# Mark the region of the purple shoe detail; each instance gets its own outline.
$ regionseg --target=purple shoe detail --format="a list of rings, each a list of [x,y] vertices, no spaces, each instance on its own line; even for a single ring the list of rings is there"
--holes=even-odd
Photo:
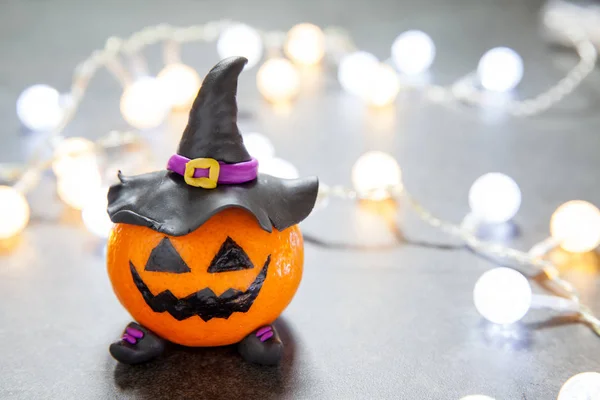
[[[142,331],[135,328],[129,327],[126,328],[126,333],[135,338],[140,339],[144,337],[144,333]]]
[[[134,345],[138,342],[137,341],[133,336],[131,336],[127,333],[125,333],[122,338],[124,340],[133,345]]]
[[[271,330],[260,337],[260,341],[263,342],[264,342],[274,336],[274,334]]]
[[[256,336],[259,337],[268,332],[270,332],[272,331],[272,327],[270,326],[266,326],[260,329],[256,332]]]

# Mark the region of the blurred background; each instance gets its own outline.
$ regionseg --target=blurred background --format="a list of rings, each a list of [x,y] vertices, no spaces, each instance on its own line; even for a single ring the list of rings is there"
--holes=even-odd
[[[159,119],[161,97],[146,86],[128,97],[126,89],[142,75],[157,76],[168,61],[179,60],[202,76],[228,51],[254,49],[253,33],[262,35],[263,52],[240,76],[238,95],[240,130],[249,135],[258,155],[267,153],[264,172],[319,177],[324,187],[336,185],[372,190],[368,176],[383,175],[382,185],[402,185],[436,215],[458,223],[477,208],[469,194],[476,179],[492,171],[507,175],[519,186],[500,186],[493,209],[507,211],[490,227],[486,237],[525,251],[550,236],[549,220],[559,205],[574,199],[600,205],[597,177],[600,166],[600,72],[583,44],[583,66],[571,81],[589,72],[579,87],[543,112],[524,117],[514,101],[531,98],[553,86],[580,62],[566,27],[576,25],[597,49],[600,43],[598,2],[394,0],[358,1],[111,1],[97,2],[10,0],[0,3],[0,141],[1,185],[17,185],[25,194],[30,211],[29,223],[22,232],[0,242],[0,398],[188,398],[192,396],[267,398],[346,398],[457,399],[480,393],[496,399],[554,399],[569,376],[598,369],[600,341],[588,327],[550,311],[529,312],[512,330],[504,330],[482,318],[473,303],[473,288],[484,271],[501,264],[464,250],[460,241],[426,225],[406,203],[370,206],[333,195],[302,224],[306,238],[304,283],[279,322],[287,345],[284,364],[277,370],[243,365],[233,349],[175,349],[169,357],[139,368],[117,367],[106,349],[130,319],[113,294],[105,272],[102,188],[114,182],[118,168],[128,175],[162,168],[176,147],[187,120],[185,105]],[[64,94],[70,90],[75,67],[96,49],[117,46],[137,31],[161,24],[177,27],[203,25],[197,34],[208,40],[128,48],[125,56],[94,74],[73,118],[57,139],[46,128],[30,129],[52,122],[54,92],[43,89],[23,98],[25,88],[46,84]],[[600,313],[597,255],[593,244],[578,251],[553,250],[552,260],[581,293],[581,301]],[[66,138],[85,138],[100,144],[98,187],[88,187],[89,142],[70,142],[85,155],[74,162],[80,174],[71,181],[61,176],[61,164],[52,161]],[[302,66],[312,50],[281,51],[289,30],[301,22],[322,28],[324,57],[316,66]],[[209,21],[241,21],[248,29],[217,45],[228,23],[206,26]],[[373,54],[352,63],[346,80],[339,74],[343,58],[359,50]],[[5,209],[23,207],[18,195],[0,193]],[[595,209],[584,217],[586,232],[600,230]],[[368,161],[356,172],[357,159],[369,151],[385,151]],[[3,213],[0,225],[20,228],[14,213]],[[399,34],[413,30],[425,32],[423,36],[398,42]],[[269,60],[281,57],[294,61],[265,70]],[[514,51],[492,55],[486,63],[482,56],[500,46]],[[22,177],[22,166],[29,161],[36,173]],[[174,86],[193,78],[181,73],[171,80]],[[73,98],[62,96],[61,107],[73,106]],[[87,214],[80,211],[85,203],[94,205]],[[362,78],[372,86],[355,86]],[[544,292],[532,281],[534,294]]]

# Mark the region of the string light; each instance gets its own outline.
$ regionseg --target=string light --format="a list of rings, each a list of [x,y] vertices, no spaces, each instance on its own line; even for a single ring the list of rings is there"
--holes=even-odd
[[[57,192],[60,199],[69,206],[79,211],[94,198],[100,188],[102,183],[100,174],[97,168],[94,170],[84,170],[74,171],[70,174],[59,177],[57,181]]]
[[[63,109],[61,105],[61,100],[59,92],[55,89],[45,84],[36,84],[25,89],[18,98],[16,105],[17,114],[22,123],[28,128],[35,131],[39,131],[50,130],[57,127],[63,116]]]
[[[30,216],[30,209],[27,201],[23,195],[12,187],[4,186],[0,186],[0,239],[3,240],[8,239],[18,234],[27,226]]]
[[[523,74],[523,62],[518,53],[511,49],[506,47],[497,47],[486,52],[481,58],[478,65],[477,71],[482,87],[488,90],[502,92],[512,90],[518,85],[522,78]]]
[[[396,160],[389,154],[379,151],[370,151],[360,156],[355,163],[352,169],[352,180],[355,190],[362,195],[372,200],[383,200],[390,197],[390,188],[401,186],[401,170]]]
[[[315,25],[307,23],[303,23],[292,27],[288,33],[284,48],[285,54],[293,61],[298,64],[309,66],[319,63],[323,57],[325,52],[325,38],[321,29]]]
[[[201,80],[197,72],[192,68],[184,64],[178,63],[173,63],[165,66],[159,73],[157,77],[169,99],[169,103],[176,109],[186,109],[190,107],[201,85]]]
[[[242,56],[247,58],[248,62],[245,68],[251,68],[259,62],[262,57],[263,51],[263,43],[260,34],[253,28],[244,24],[233,24],[225,29],[220,35],[217,42],[217,50],[221,59],[233,56]]]
[[[286,179],[295,179],[299,177],[299,173],[297,169],[294,165],[287,161],[283,159],[277,158],[270,158],[263,161],[259,163],[259,172],[273,176]]]
[[[400,90],[400,82],[397,74],[392,67],[385,64],[381,64],[373,71],[373,75],[369,77],[368,85],[365,92],[362,95],[365,101],[370,105],[377,107],[382,107],[390,105],[394,102]]]
[[[342,88],[351,94],[358,96],[362,96],[368,91],[369,81],[365,78],[373,75],[379,66],[379,61],[373,54],[362,51],[358,51],[345,55],[340,61],[338,71],[338,79]]]
[[[110,232],[113,226],[113,224],[108,215],[107,210],[108,203],[107,196],[108,188],[101,188],[94,193],[82,209],[82,221],[88,230],[100,238],[108,238]]]
[[[433,226],[464,240],[470,247],[479,252],[505,258],[521,266],[531,267],[535,273],[544,272],[548,280],[562,289],[569,297],[565,303],[559,307],[572,312],[577,312],[583,321],[587,323],[600,337],[600,322],[587,307],[581,304],[572,286],[560,278],[557,271],[549,261],[543,260],[541,256],[535,256],[513,249],[494,244],[483,242],[469,232],[451,223],[438,219],[421,206],[409,193],[405,192],[403,198],[417,213],[419,217]],[[72,111],[76,110],[81,100],[89,79],[99,67],[106,66],[127,47],[142,48],[157,41],[184,37],[185,41],[204,40],[219,33],[214,28],[214,22],[208,25],[185,28],[174,28],[167,34],[158,28],[146,28],[143,36],[139,32],[123,42],[116,50],[107,48],[98,51],[78,66],[72,87],[76,88],[70,93]],[[547,91],[531,99],[520,101],[512,101],[507,111],[514,116],[528,116],[538,114],[546,110],[572,92],[595,67],[597,56],[596,50],[589,40],[572,35],[569,35],[580,58],[578,64],[561,80]],[[358,192],[337,185],[330,188],[325,185],[321,186],[327,189],[326,193],[346,199],[364,198],[384,198],[397,195],[401,182],[400,168],[391,156],[381,153],[393,160],[393,166],[389,159],[385,163],[381,157],[374,157],[380,161],[371,164],[387,165],[382,168],[368,166],[369,162],[365,162],[366,167],[359,167],[359,161],[353,168],[353,182]],[[80,174],[65,172],[57,173],[59,195],[68,203],[85,205],[86,217],[82,216],[88,229],[93,230],[92,226],[100,226],[90,222],[93,218],[89,206],[95,199],[99,202],[97,193],[100,188],[101,180],[97,168],[90,173]],[[296,95],[299,89],[299,79],[298,72],[290,62],[284,59],[274,59],[289,64],[275,68],[275,74],[270,74],[269,68],[258,73],[257,80],[261,93],[272,102],[288,101]],[[134,122],[133,125],[142,129],[149,126],[157,126],[167,114],[153,112],[148,116],[148,110],[160,103],[149,100],[169,98],[158,85],[154,85],[154,90],[147,90],[145,95],[139,93],[145,90],[133,90],[135,95],[127,92],[135,86],[135,81],[124,93],[123,98],[131,97],[136,101],[127,101],[124,114],[133,114],[134,118],[125,118]],[[501,306],[489,307],[493,310],[500,307],[500,311],[492,312],[493,320],[503,323],[520,319],[527,311],[523,309],[535,306],[536,297],[531,294],[531,288],[527,291],[522,281],[515,286],[520,287],[516,297],[519,301],[511,301]],[[487,68],[481,67],[478,72],[483,87],[489,90],[509,90],[522,78],[515,73],[519,68],[509,68],[510,74],[498,68],[498,63],[491,63],[493,67]],[[376,96],[372,94],[378,91],[373,89],[383,85],[377,85],[377,79],[372,79],[371,75],[379,75],[382,66],[378,64],[376,68],[364,67],[364,70],[372,71],[363,76],[363,83],[354,86],[365,88],[357,90],[361,98],[374,105],[392,103],[398,92],[391,96]],[[452,88],[434,86],[427,88],[444,94],[443,98],[452,101],[462,102],[466,100],[467,104],[486,105],[478,96],[463,97]],[[271,158],[272,162],[261,162],[261,172],[265,170],[293,177],[297,177],[297,170],[292,166],[286,173],[285,160]],[[575,235],[556,234],[561,238],[563,247],[578,250],[590,248],[592,242],[598,243],[591,228],[584,241],[578,238],[574,247],[568,245]],[[36,165],[30,169],[25,168],[22,176],[15,186],[19,186],[28,174],[37,167],[39,160],[35,159],[29,166]],[[19,224],[4,224],[4,219],[0,219],[0,230],[7,226],[26,225],[27,217]],[[487,309],[483,306],[477,306],[477,301],[489,297],[478,295],[474,290],[474,299],[477,309]],[[493,81],[500,74],[502,85],[486,84],[486,77]],[[19,203],[29,212],[26,200],[14,189],[8,188],[21,196]],[[395,73],[395,80],[386,72],[380,75],[388,75],[387,84],[399,79]],[[514,290],[516,280],[513,276],[509,290]],[[497,286],[498,279],[491,279],[488,285]],[[0,202],[5,205],[4,196],[0,190]],[[340,82],[346,90],[353,85],[344,84],[340,78]],[[13,214],[23,216],[23,212],[15,214],[11,211],[8,215],[13,219]],[[13,229],[15,235],[24,228]],[[372,101],[388,97],[392,100]],[[528,292],[531,298],[526,308]],[[327,197],[323,195],[321,200],[326,203]],[[0,218],[4,218],[3,210],[0,210]],[[502,290],[494,290],[502,297]],[[263,67],[268,66],[272,60],[268,60]],[[490,301],[483,300],[483,304],[489,305]],[[387,80],[378,78],[380,84]],[[269,79],[269,75],[275,76],[275,79]],[[168,109],[166,101],[163,108]],[[283,91],[276,86],[284,87]],[[244,54],[236,51],[236,55]],[[150,118],[153,123],[147,123]],[[57,131],[52,136],[61,133]],[[71,171],[71,167],[64,170]],[[85,197],[76,201],[78,197]],[[88,194],[95,193],[94,197]],[[262,40],[260,44],[262,53]],[[345,49],[354,47],[350,45]],[[357,174],[355,170],[362,171]],[[591,219],[596,220],[597,215]],[[595,226],[600,225],[594,221]],[[64,168],[56,168],[60,171]]]
[[[97,168],[97,162],[95,152],[95,144],[91,141],[87,139],[78,137],[63,139],[54,150],[54,159],[52,163],[52,169],[57,177],[61,177],[77,171],[87,171]]]
[[[530,308],[532,301],[532,291],[528,281],[521,273],[509,268],[502,267],[492,269],[486,272],[480,277],[475,286],[473,294],[473,298],[475,306],[479,313],[486,319],[494,323],[501,324],[511,324],[516,322],[523,318]]]
[[[590,203],[585,201],[576,200],[570,201],[560,206],[553,214],[551,218],[550,227],[551,235],[562,248],[568,251],[576,253],[581,253],[591,251],[600,245],[600,211],[597,207]]]
[[[489,223],[502,223],[508,221],[514,217],[520,208],[521,200],[521,193],[519,187],[513,179],[506,175],[499,173],[487,173],[478,178],[471,187],[469,193],[469,204],[473,215],[481,221]]]
[[[121,112],[125,120],[134,127],[140,129],[149,129],[154,128],[161,124],[165,119],[169,111],[169,98],[160,82],[156,78],[146,77],[142,77],[135,81],[130,86],[126,88],[121,98],[120,105]]]
[[[96,145],[91,141],[87,139],[78,137],[73,137],[61,141],[55,149],[52,165],[53,170],[57,178],[57,192],[62,201],[71,207],[79,210],[84,206],[89,199],[101,185],[101,179],[98,167],[98,162],[95,151]]]
[[[300,85],[300,77],[296,68],[289,60],[282,58],[273,58],[266,61],[260,68],[257,74],[257,87],[262,96],[269,101],[275,103],[285,103],[290,101],[296,97],[299,91]]]
[[[600,399],[600,373],[596,372],[585,372],[573,376],[563,385],[556,400],[591,400]]]
[[[265,136],[259,133],[247,133],[242,135],[244,144],[249,154],[260,162],[267,161],[275,156],[275,149],[273,145],[269,139]]]
[[[392,59],[398,70],[405,74],[411,75],[423,73],[430,67],[435,57],[435,46],[433,41],[430,36],[423,32],[418,30],[410,30],[399,35],[394,41],[391,48]]]

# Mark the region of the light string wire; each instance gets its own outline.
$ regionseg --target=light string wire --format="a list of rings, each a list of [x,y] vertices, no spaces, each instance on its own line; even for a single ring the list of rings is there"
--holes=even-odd
[[[577,304],[581,318],[585,322],[590,326],[596,335],[600,336],[600,320],[594,316],[590,308],[580,302],[579,294],[572,284],[561,278],[558,270],[554,264],[540,256],[505,246],[499,244],[481,240],[476,236],[463,228],[450,222],[443,220],[435,216],[430,212],[408,192],[404,191],[403,196],[411,207],[421,219],[433,227],[445,232],[462,240],[468,246],[479,253],[499,257],[503,259],[514,261],[521,266],[533,268],[533,273],[538,274],[542,273],[549,282],[553,283],[560,294],[568,298]]]
[[[118,60],[121,55],[131,55],[141,51],[144,47],[163,41],[172,41],[178,43],[197,41],[214,41],[222,30],[234,22],[224,20],[182,28],[174,28],[164,24],[145,28],[124,40],[116,37],[108,38],[104,49],[95,51],[76,67],[63,116],[58,126],[49,133],[45,141],[35,151],[26,166],[22,170],[13,187],[25,193],[34,186],[37,181],[34,177],[51,165],[52,160],[41,160],[43,152],[48,143],[60,138],[61,134],[75,116],[91,79],[102,66],[119,76],[120,72]],[[465,228],[438,218],[431,213],[402,186],[387,188],[388,194],[396,201],[405,200],[421,219],[433,227],[461,240],[476,252],[499,257],[516,262],[520,266],[528,267],[538,274],[542,273],[555,287],[561,294],[577,304],[580,317],[600,337],[600,321],[587,306],[581,304],[578,293],[572,285],[560,277],[557,268],[549,261],[540,256],[479,239]],[[570,29],[566,36],[574,43],[580,59],[579,63],[573,68],[556,84],[546,91],[528,100],[514,101],[509,103],[508,111],[517,116],[531,116],[544,111],[573,91],[593,71],[597,58],[597,51],[591,42],[579,31]],[[428,88],[439,94],[450,95],[454,98],[472,105],[480,105],[485,102],[478,91],[463,92],[455,84],[449,88],[432,85]],[[328,196],[351,200],[369,199],[369,193],[360,193],[339,185],[330,186],[322,185],[319,195],[322,200]],[[131,143],[136,134],[131,132],[122,133],[113,133],[108,137],[102,138],[95,143],[98,149]],[[279,44],[282,35],[278,32],[261,32],[262,36],[267,42]],[[341,39],[347,49],[355,47],[348,37]],[[329,32],[337,32],[344,35],[341,30],[330,28]],[[18,175],[13,167],[12,175]]]
[[[580,61],[555,84],[545,91],[529,99],[519,100],[508,99],[502,105],[506,112],[514,116],[525,117],[536,115],[547,110],[573,92],[594,69],[596,65],[598,54],[594,45],[583,32],[575,27],[570,27],[562,32],[565,37],[574,47]],[[472,83],[475,75],[471,73],[451,86],[450,90],[455,99],[474,106],[494,106],[494,102],[486,101],[486,93],[476,89]],[[449,90],[443,87],[436,87],[431,90],[442,92]]]
[[[528,270],[530,276],[538,276],[542,274],[545,279],[552,284],[551,291],[569,299],[577,305],[580,318],[600,337],[600,320],[595,316],[590,308],[580,302],[579,294],[572,284],[560,277],[560,273],[554,264],[543,257],[545,253],[540,254],[533,251],[527,252],[480,239],[464,227],[437,217],[426,208],[403,186],[385,188],[389,195],[394,201],[408,204],[420,219],[434,228],[459,239],[475,252],[483,255],[492,256],[512,261]],[[371,193],[359,193],[354,190],[346,188],[341,185],[331,187],[325,186],[320,201],[324,201],[328,197],[336,197],[346,200],[368,200],[372,198]]]
[[[176,28],[165,24],[147,27],[132,34],[127,40],[112,36],[107,40],[104,48],[93,52],[89,57],[76,66],[63,115],[57,127],[51,130],[48,136],[48,140],[60,135],[74,117],[91,79],[99,68],[105,67],[114,74],[123,85],[127,84],[129,78],[123,71],[118,61],[121,55],[133,55],[146,47],[163,41],[178,43],[200,41],[213,42],[224,29],[238,23],[230,20],[219,20],[200,25]],[[516,101],[508,99],[508,106],[504,105],[506,111],[516,116],[533,116],[548,109],[575,90],[592,71],[597,61],[597,52],[593,44],[582,31],[570,25],[564,32],[565,36],[575,47],[580,60],[561,80],[546,91],[530,99]],[[470,85],[465,84],[464,80],[460,80],[450,87],[431,85],[424,89],[435,99],[452,99],[472,105],[480,105],[491,106],[485,100],[485,93]],[[30,190],[36,181],[33,177],[43,170],[44,163],[40,163],[41,154],[49,141],[45,141],[33,153],[23,172],[13,187],[24,193]],[[345,52],[357,48],[343,28],[335,27],[325,29]],[[267,47],[267,51],[272,53],[274,48],[279,48],[286,35],[278,31],[259,31]]]

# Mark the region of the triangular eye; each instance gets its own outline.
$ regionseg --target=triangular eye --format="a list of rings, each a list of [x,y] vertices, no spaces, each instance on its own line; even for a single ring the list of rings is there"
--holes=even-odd
[[[208,273],[214,273],[235,271],[254,268],[254,266],[247,254],[242,248],[229,237],[227,238],[212,261],[208,269]]]
[[[146,264],[145,269],[147,271],[159,272],[176,273],[176,274],[190,272],[190,269],[174,247],[168,238],[165,237],[152,251]]]

